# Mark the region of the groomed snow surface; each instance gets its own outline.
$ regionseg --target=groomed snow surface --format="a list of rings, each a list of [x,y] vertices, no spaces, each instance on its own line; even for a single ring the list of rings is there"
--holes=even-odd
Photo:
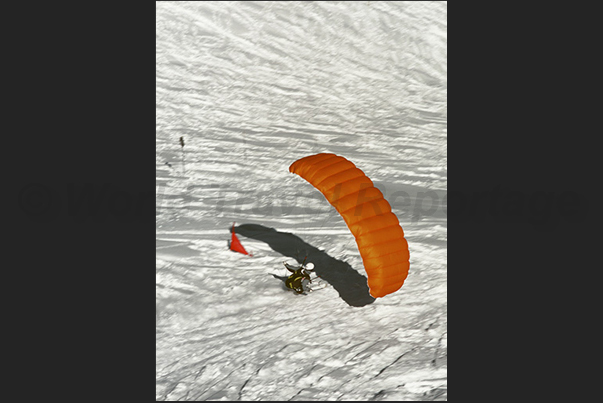
[[[446,2],[357,2],[157,2],[156,57],[156,164],[157,168],[156,231],[156,400],[447,400],[447,340],[446,103],[447,87],[446,64]],[[388,199],[405,232],[411,255],[409,276],[400,291],[375,300],[367,294],[366,275],[355,242],[344,221],[315,188],[287,169],[296,159],[320,152],[331,152],[348,158],[367,174]],[[326,288],[301,296],[286,290],[279,277],[288,274],[282,263],[296,264],[308,255]],[[233,221],[241,243],[253,256],[231,252],[227,246]]]

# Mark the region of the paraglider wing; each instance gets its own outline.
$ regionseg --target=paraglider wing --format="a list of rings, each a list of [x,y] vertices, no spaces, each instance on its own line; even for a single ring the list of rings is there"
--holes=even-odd
[[[291,172],[299,175],[319,190],[342,217],[355,238],[368,276],[368,284],[372,297],[382,297],[398,290],[403,284],[408,274],[409,266],[409,255],[408,244],[404,237],[404,233],[395,214],[381,192],[366,175],[351,162],[340,156],[326,152],[302,158],[294,162],[289,168]]]

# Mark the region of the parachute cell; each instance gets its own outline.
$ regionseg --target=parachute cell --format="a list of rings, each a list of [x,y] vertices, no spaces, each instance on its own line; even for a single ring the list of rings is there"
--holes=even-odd
[[[289,167],[289,171],[299,175],[319,190],[342,217],[355,238],[368,276],[368,284],[371,296],[378,298],[396,291],[402,286],[408,274],[409,266],[409,255],[408,244],[404,237],[404,233],[395,214],[391,210],[391,206],[384,198],[382,193],[365,174],[352,163],[343,157],[328,153],[322,153],[302,158],[296,161]]]

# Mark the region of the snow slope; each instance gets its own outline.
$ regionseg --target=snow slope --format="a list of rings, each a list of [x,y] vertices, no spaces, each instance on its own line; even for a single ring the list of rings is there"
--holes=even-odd
[[[157,168],[156,331],[156,400],[447,400],[446,143],[447,126],[446,2],[358,2],[157,2],[156,59],[156,164]],[[354,239],[341,218],[317,190],[287,169],[296,159],[319,152],[333,152],[352,160],[383,191],[405,232],[411,255],[410,273],[402,289],[376,301],[366,293],[366,276]],[[288,274],[281,263],[301,261],[307,255],[329,286],[306,296],[293,295],[276,277]],[[243,245],[254,254],[253,258],[227,250],[232,222]]]

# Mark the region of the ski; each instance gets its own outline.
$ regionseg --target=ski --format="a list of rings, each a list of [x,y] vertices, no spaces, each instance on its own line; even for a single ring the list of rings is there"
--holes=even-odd
[[[312,283],[312,285],[311,286],[307,286],[307,291],[310,292],[314,292],[328,287],[328,283],[325,282],[321,280],[320,282],[316,283]],[[320,277],[316,277],[315,279],[318,278]]]

